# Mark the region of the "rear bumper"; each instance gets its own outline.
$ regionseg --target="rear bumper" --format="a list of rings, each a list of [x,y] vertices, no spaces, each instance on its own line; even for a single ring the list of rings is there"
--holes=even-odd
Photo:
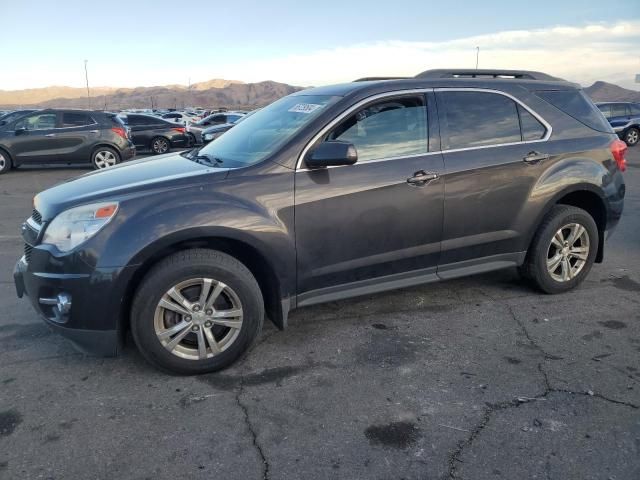
[[[136,156],[136,148],[133,144],[133,143],[129,142],[129,145],[121,151],[121,157],[122,161],[126,161],[132,159]]]
[[[122,347],[121,311],[126,292],[123,286],[127,284],[128,274],[133,269],[125,268],[95,269],[89,272],[76,274],[62,273],[48,273],[40,268],[34,269],[32,265],[42,266],[52,261],[60,265],[60,259],[52,259],[47,251],[34,248],[31,261],[27,262],[24,256],[16,263],[13,274],[17,297],[27,296],[37,313],[53,330],[69,339],[82,350],[93,355],[106,356],[116,356]]]

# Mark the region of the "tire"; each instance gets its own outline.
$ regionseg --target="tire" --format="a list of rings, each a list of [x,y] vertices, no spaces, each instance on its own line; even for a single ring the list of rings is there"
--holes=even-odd
[[[151,151],[155,154],[161,154],[168,153],[171,148],[171,143],[167,138],[163,137],[154,137],[151,142],[150,147]]]
[[[554,294],[568,291],[579,285],[587,276],[594,262],[599,247],[599,234],[596,223],[589,213],[577,207],[562,205],[555,205],[544,219],[536,232],[524,263],[520,270],[523,276],[531,281],[535,287],[548,294]],[[576,235],[575,243],[571,244],[572,238],[580,229],[571,228],[574,224],[583,228],[586,235]],[[558,243],[564,246],[563,250],[558,247]]]
[[[265,315],[262,293],[253,275],[243,264],[231,256],[215,250],[192,249],[175,253],[160,262],[146,275],[134,297],[131,312],[131,328],[134,340],[145,359],[158,368],[174,373],[190,375],[214,372],[229,366],[251,349],[262,330]],[[208,292],[209,301],[215,297],[211,308],[202,300],[205,280],[210,280]],[[175,298],[188,300],[176,307]],[[234,326],[219,325],[215,322],[227,323]]]
[[[12,169],[12,161],[8,153],[0,148],[0,175],[6,173]]]
[[[94,169],[99,170],[108,168],[117,165],[121,160],[120,154],[113,148],[104,146],[100,146],[94,150],[91,157],[91,161]]]
[[[625,132],[624,136],[624,140],[626,144],[630,147],[637,145],[639,140],[640,140],[640,129],[639,129],[635,127],[631,127]]]

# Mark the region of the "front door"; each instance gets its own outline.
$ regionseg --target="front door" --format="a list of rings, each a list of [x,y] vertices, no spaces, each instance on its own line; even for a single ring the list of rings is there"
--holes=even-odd
[[[34,113],[22,118],[9,127],[13,131],[15,136],[9,142],[11,153],[17,164],[34,163],[46,163],[55,158],[58,142],[55,136],[57,123],[57,114],[54,112],[44,112],[42,113]]]
[[[358,151],[358,161],[354,165],[310,170],[302,163],[296,173],[295,200],[295,224],[298,261],[298,305],[312,303],[338,286],[341,291],[373,287],[393,284],[400,286],[411,277],[435,275],[439,257],[443,215],[443,183],[440,177],[443,169],[442,157],[439,151],[429,152],[429,118],[425,94],[414,93],[406,95],[397,94],[356,107],[318,141],[339,140],[352,143]]]

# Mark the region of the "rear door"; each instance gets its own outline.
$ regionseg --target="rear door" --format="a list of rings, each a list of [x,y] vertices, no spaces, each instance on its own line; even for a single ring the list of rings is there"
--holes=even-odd
[[[58,123],[58,114],[55,112],[37,112],[21,118],[14,123],[1,128],[10,130],[7,144],[13,157],[17,164],[40,163],[47,163],[54,161],[59,152],[58,143],[56,136],[56,127]]]
[[[546,156],[545,143],[551,128],[534,112],[511,97],[496,91],[473,89],[437,89],[436,96],[440,121],[445,169],[445,203],[441,260],[437,274],[447,278],[447,271],[467,267],[473,269],[475,264],[518,261],[521,255],[523,239],[528,235],[528,222],[523,212],[533,186],[541,173]]]
[[[358,162],[353,165],[310,170],[302,163],[296,172],[295,199],[295,227],[298,258],[298,277],[299,305],[311,303],[333,287],[343,291],[355,288],[374,288],[394,281],[405,282],[412,278],[435,276],[440,250],[443,204],[442,161],[438,146],[429,146],[429,132],[434,126],[427,117],[426,93],[396,94],[355,106],[317,141],[340,140],[354,144],[358,152]],[[416,180],[433,174],[433,180],[422,182]]]
[[[611,104],[611,112],[609,120],[612,127],[617,131],[621,130],[627,126],[631,119],[631,112],[628,104],[620,103]]]
[[[55,161],[58,163],[64,163],[89,162],[92,149],[96,142],[100,137],[100,126],[93,117],[90,112],[74,111],[64,111],[59,113],[60,117],[60,126],[55,130],[55,135],[58,151]]]

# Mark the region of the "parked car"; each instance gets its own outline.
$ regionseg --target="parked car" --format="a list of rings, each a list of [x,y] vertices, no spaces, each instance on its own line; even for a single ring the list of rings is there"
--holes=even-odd
[[[184,126],[176,126],[176,124],[160,118],[149,115],[135,114],[121,114],[119,116],[131,131],[131,139],[137,148],[147,148],[156,154],[163,154],[169,152],[171,148],[179,148],[189,146],[189,140]]]
[[[38,110],[32,109],[20,109],[22,110],[17,110],[6,112],[4,115],[0,116],[0,127],[7,124],[21,116],[37,111]]]
[[[243,121],[252,115],[256,111],[252,111],[239,117],[229,123],[220,124],[211,126],[206,128],[201,131],[202,143],[206,144],[222,135],[224,133],[239,123]]]
[[[211,127],[226,125],[231,125],[241,118],[242,116],[246,115],[246,112],[226,112],[224,113],[216,113],[208,116],[199,121],[192,124],[187,127],[187,131],[192,137],[192,143],[197,144],[202,144],[203,140],[202,131]]]
[[[603,262],[605,233],[611,233],[623,212],[626,147],[578,85],[532,71],[435,70],[407,79],[350,83],[298,91],[260,110],[205,147],[86,175],[39,193],[34,199],[34,212],[22,228],[26,252],[16,265],[14,276],[18,296],[25,295],[48,324],[94,353],[115,355],[128,328],[144,357],[157,367],[185,374],[209,372],[229,366],[257,341],[266,315],[283,330],[290,309],[514,266],[542,293],[563,293],[583,283],[594,262]]]
[[[187,125],[191,123],[199,121],[200,117],[196,116],[195,114],[191,114],[187,112],[181,112],[173,111],[175,112],[170,112],[162,115],[161,118],[171,122],[183,125]]]
[[[597,104],[598,108],[602,111],[604,115],[620,138],[625,141],[628,146],[635,146],[640,139],[640,104],[628,102],[607,102]]]
[[[97,169],[111,167],[122,161],[132,158],[135,154],[135,147],[129,139],[124,124],[113,114],[95,111],[46,109],[20,116],[0,127],[0,174],[8,172],[11,168],[27,164],[53,164],[90,163]]]

